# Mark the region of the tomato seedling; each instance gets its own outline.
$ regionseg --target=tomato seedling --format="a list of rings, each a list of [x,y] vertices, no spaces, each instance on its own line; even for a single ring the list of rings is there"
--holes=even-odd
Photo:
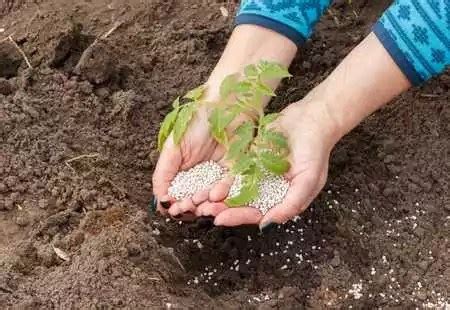
[[[243,75],[231,74],[222,81],[220,88],[220,100],[211,104],[212,110],[208,120],[212,137],[226,148],[226,159],[231,162],[231,172],[236,176],[240,176],[241,182],[239,193],[225,201],[231,207],[246,205],[258,196],[258,188],[262,179],[269,173],[279,176],[287,172],[291,166],[287,158],[289,154],[289,146],[286,138],[282,133],[275,130],[271,125],[278,117],[279,113],[264,114],[264,97],[275,97],[274,90],[267,84],[268,80],[290,77],[288,70],[279,64],[267,61],[262,61],[257,64],[252,64],[245,67]],[[173,109],[162,122],[158,138],[158,149],[161,150],[167,138],[172,134],[174,143],[179,144],[191,121],[199,104],[203,103],[202,99],[206,86],[200,86],[187,93],[182,99],[178,98],[173,103]],[[226,130],[239,114],[247,114],[250,120],[244,122],[231,132]]]

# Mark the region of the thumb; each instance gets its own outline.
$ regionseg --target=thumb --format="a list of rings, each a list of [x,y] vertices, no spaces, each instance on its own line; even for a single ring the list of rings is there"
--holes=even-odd
[[[305,210],[310,203],[314,199],[319,182],[319,176],[308,171],[296,176],[292,181],[287,193],[283,201],[272,209],[271,208],[262,219],[260,223],[260,228],[262,231],[267,227],[271,226],[271,224],[281,224],[286,222]]]
[[[154,171],[152,178],[153,187],[153,191],[154,195],[160,199],[168,194],[168,189],[172,180],[176,175],[181,165],[182,159],[180,149],[175,145],[171,134],[166,141],[163,148]]]

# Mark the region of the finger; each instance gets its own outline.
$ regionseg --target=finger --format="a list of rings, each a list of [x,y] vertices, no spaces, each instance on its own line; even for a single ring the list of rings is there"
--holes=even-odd
[[[308,172],[301,175],[299,175],[292,180],[288,191],[283,201],[273,208],[268,211],[261,221],[260,226],[261,230],[273,223],[281,224],[291,219],[303,211],[313,199],[319,179],[315,173]]]
[[[228,207],[225,203],[221,202],[215,202],[205,201],[196,208],[195,214],[198,216],[211,216],[215,217],[220,213],[228,208]]]
[[[194,214],[196,208],[191,198],[185,198],[179,203],[179,207],[182,213],[185,213],[190,212]]]
[[[176,200],[172,198],[168,195],[164,195],[160,197],[159,204],[157,204],[158,209],[161,214],[166,215],[168,211],[172,206],[175,201]]]
[[[168,190],[170,183],[178,172],[180,166],[182,161],[181,154],[178,147],[174,145],[173,140],[171,135],[166,142],[161,153],[154,171],[152,178],[153,188],[153,192],[159,200],[160,198],[168,194]]]
[[[198,192],[193,195],[192,200],[194,204],[194,205],[198,206],[208,200],[209,196],[209,190],[204,190]]]
[[[238,208],[228,208],[216,216],[214,223],[217,226],[227,226],[231,227],[234,226],[238,226],[248,224],[258,224],[261,220],[263,216],[259,210],[255,208],[247,207],[242,207]]]
[[[214,185],[209,193],[209,200],[212,202],[219,202],[225,200],[227,197],[230,189],[233,183],[234,179],[232,176],[227,176]]]
[[[180,201],[178,201],[173,204],[168,211],[169,215],[175,218],[181,214],[188,212],[194,213],[195,211],[195,207],[190,198],[185,198]]]

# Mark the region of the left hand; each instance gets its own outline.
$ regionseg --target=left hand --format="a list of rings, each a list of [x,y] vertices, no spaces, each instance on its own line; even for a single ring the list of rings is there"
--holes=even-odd
[[[291,105],[283,110],[279,118],[274,122],[273,126],[287,137],[290,147],[290,156],[291,168],[285,176],[290,183],[290,187],[283,202],[271,209],[264,217],[258,209],[249,207],[229,208],[222,202],[206,201],[196,209],[196,214],[215,216],[214,224],[220,226],[236,226],[246,224],[258,224],[262,230],[271,224],[284,223],[304,211],[318,194],[326,183],[330,153],[338,138],[338,126],[327,110],[325,103],[305,100]],[[229,187],[222,189],[228,192]]]

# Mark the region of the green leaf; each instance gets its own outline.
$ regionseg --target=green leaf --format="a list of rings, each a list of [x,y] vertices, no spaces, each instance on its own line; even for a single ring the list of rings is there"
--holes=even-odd
[[[287,139],[286,138],[282,133],[271,130],[264,130],[261,137],[263,141],[263,143],[271,145],[276,147],[280,149],[287,149],[289,148]]]
[[[250,156],[246,154],[241,154],[241,155],[238,160],[236,160],[233,164],[232,169],[232,173],[235,175],[241,175],[245,174],[250,170],[254,169],[255,163],[254,159]]]
[[[239,93],[244,93],[248,92],[252,90],[252,83],[251,83],[247,81],[241,81],[237,83],[235,91]]]
[[[289,170],[290,166],[289,162],[285,159],[280,156],[277,155],[266,151],[259,154],[259,157],[264,167],[269,171],[277,175],[281,175],[285,173]]]
[[[172,131],[172,130],[177,119],[177,117],[179,112],[179,108],[178,106],[168,114],[166,116],[161,124],[158,136],[158,150],[161,151],[166,140],[169,136]]]
[[[210,130],[212,135],[219,143],[224,144],[228,144],[228,137],[226,132],[226,128],[231,122],[234,119],[235,115],[231,113],[219,108],[215,108],[212,112],[209,118]]]
[[[232,93],[235,89],[237,85],[238,81],[238,78],[236,74],[231,74],[233,75],[228,75],[222,82],[220,88],[220,95],[222,99],[224,99],[228,97],[230,93]]]
[[[254,137],[254,127],[253,123],[249,122],[245,122],[238,127],[235,132],[237,138],[232,142],[228,151],[227,157],[230,159],[234,159],[236,158],[240,160],[240,158],[250,145]]]
[[[265,61],[263,61],[258,64],[258,67],[260,71],[260,77],[263,79],[280,79],[292,76],[285,67],[277,63]]]
[[[249,64],[251,65],[247,65],[244,69],[245,76],[250,78],[253,77],[257,77],[259,72],[258,71],[257,66],[253,64]]]
[[[206,85],[200,85],[200,86],[196,88],[189,91],[183,98],[190,99],[193,101],[198,101],[203,95],[206,88]]]
[[[268,86],[265,84],[261,82],[258,82],[254,84],[254,89],[264,95],[272,97],[276,95],[272,89]]]
[[[180,97],[178,97],[173,101],[172,106],[174,109],[175,109],[179,108],[180,104]]]
[[[259,179],[256,173],[251,175],[243,176],[242,184],[243,185],[240,190],[239,194],[233,197],[226,199],[225,202],[228,206],[233,207],[243,206],[247,204],[253,200],[258,195],[259,187],[258,189]]]
[[[235,134],[242,140],[248,141],[252,141],[254,136],[254,125],[252,122],[248,121],[243,123],[235,130]]]
[[[279,113],[270,113],[266,115],[261,119],[260,124],[262,126],[266,126],[271,123],[275,121],[280,115]]]
[[[181,106],[180,111],[178,114],[177,120],[175,124],[174,125],[173,130],[174,142],[178,145],[183,137],[184,133],[185,133],[190,122],[194,114],[195,110],[195,106],[191,104],[188,104]]]

